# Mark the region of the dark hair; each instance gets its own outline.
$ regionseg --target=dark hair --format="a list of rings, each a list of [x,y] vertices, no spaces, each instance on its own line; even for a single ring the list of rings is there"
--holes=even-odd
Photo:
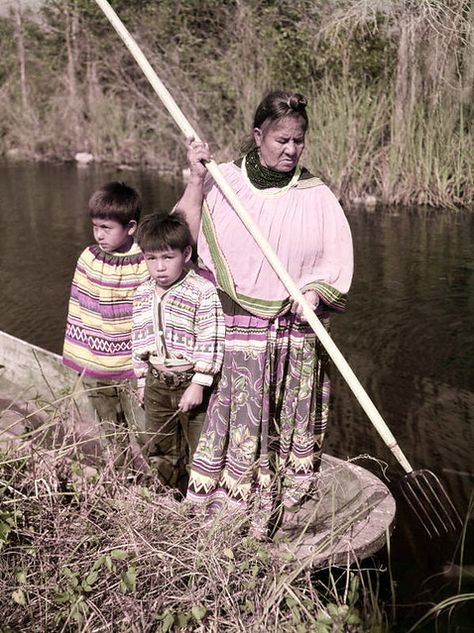
[[[122,182],[113,181],[105,184],[93,193],[88,202],[88,207],[91,218],[107,219],[114,220],[126,227],[132,219],[138,222],[140,217],[142,208],[142,204],[140,196],[136,190]]]
[[[268,119],[275,121],[290,116],[301,116],[305,123],[305,132],[308,126],[308,117],[306,111],[307,99],[301,94],[278,90],[267,94],[256,109],[253,126],[255,128],[261,128],[262,124]]]
[[[269,93],[262,99],[255,112],[252,131],[243,141],[240,148],[241,152],[245,154],[255,148],[255,143],[253,131],[254,128],[261,128],[266,120],[276,121],[288,116],[293,117],[302,117],[304,124],[304,131],[306,131],[309,123],[308,116],[306,111],[307,101],[305,97],[299,93],[292,93],[287,91],[277,90]]]
[[[173,249],[178,249],[183,252],[187,247],[192,245],[192,238],[189,227],[183,216],[176,211],[175,213],[166,215],[155,213],[145,216],[139,225],[136,234],[136,241],[143,252],[162,251]]]

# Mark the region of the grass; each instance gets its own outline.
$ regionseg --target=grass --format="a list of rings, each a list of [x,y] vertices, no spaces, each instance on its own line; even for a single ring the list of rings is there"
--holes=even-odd
[[[20,441],[2,441],[0,460],[0,603],[2,607],[1,633],[12,631],[127,631],[132,632],[201,631],[221,633],[254,632],[382,633],[389,629],[377,598],[377,591],[364,568],[326,566],[315,573],[310,558],[297,560],[287,548],[254,539],[249,532],[250,514],[208,516],[197,513],[185,502],[179,502],[153,480],[140,478],[130,467],[115,468],[121,442],[98,458],[86,454],[89,438],[80,438],[71,431],[72,420],[53,407],[43,410],[39,426],[25,430]],[[67,399],[63,399],[58,407],[67,410]]]
[[[474,138],[464,124],[464,107],[458,102],[443,107],[420,102],[412,114],[401,136],[394,127],[395,96],[387,92],[383,84],[355,87],[342,80],[337,84],[327,81],[312,90],[310,119],[312,123],[306,158],[314,172],[322,177],[346,204],[373,195],[380,204],[422,205],[451,208],[474,205],[474,172],[470,158],[474,151]]]
[[[124,443],[119,439],[100,455],[93,449],[90,436],[78,433],[78,411],[73,408],[66,394],[54,403],[42,403],[40,408],[8,423],[9,406],[1,415],[0,448],[0,603],[2,607],[1,633],[58,631],[154,633],[181,631],[220,633],[262,632],[291,633],[385,633],[397,626],[396,589],[390,563],[390,537],[387,533],[388,569],[358,564],[313,566],[311,556],[295,557],[280,531],[272,543],[255,539],[249,529],[253,519],[251,512],[213,515],[212,519],[179,501],[152,478],[140,476],[133,468],[133,456],[121,468],[116,467]],[[462,589],[461,575],[455,595],[444,598],[411,626],[410,633],[423,630],[427,623],[443,622],[453,609],[472,600],[474,595]],[[460,539],[459,563],[462,571],[466,527]],[[328,539],[337,539],[341,527],[333,517],[334,527]]]
[[[455,614],[455,609],[461,607],[465,607],[474,600],[474,592],[465,590],[465,585],[470,585],[472,588],[472,566],[464,566],[464,560],[466,541],[469,522],[472,518],[474,511],[474,492],[471,496],[459,542],[458,548],[459,552],[459,565],[453,566],[458,572],[457,587],[456,593],[446,597],[435,604],[421,617],[411,626],[407,633],[414,633],[428,624],[434,624],[437,630],[442,630],[441,627],[449,629],[450,622]],[[454,632],[457,626],[454,622],[452,629]]]

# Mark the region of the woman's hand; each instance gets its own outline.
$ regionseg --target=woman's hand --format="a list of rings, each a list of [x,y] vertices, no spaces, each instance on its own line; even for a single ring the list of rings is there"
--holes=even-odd
[[[187,388],[183,394],[180,400],[178,407],[182,412],[188,412],[188,411],[202,403],[203,397],[203,387],[196,383],[191,383]]]
[[[314,311],[318,307],[320,300],[318,293],[314,290],[307,290],[309,291],[303,292],[303,296],[310,305]],[[295,300],[291,300],[290,307],[290,312],[299,316],[302,321],[306,321],[303,314],[303,309],[301,305]]]
[[[194,140],[194,137],[187,137],[186,142],[188,147],[187,156],[189,166],[191,174],[191,178],[194,177],[199,180],[203,180],[207,170],[201,161],[209,161],[213,158],[208,145],[209,144]]]
[[[193,137],[187,137],[186,142],[188,147],[187,154],[190,172],[189,178],[184,192],[182,196],[178,201],[176,205],[175,210],[183,214],[189,226],[194,244],[197,243],[200,228],[202,204],[204,195],[204,186],[206,171],[204,164],[200,161],[208,161],[212,159],[208,144],[195,141]]]

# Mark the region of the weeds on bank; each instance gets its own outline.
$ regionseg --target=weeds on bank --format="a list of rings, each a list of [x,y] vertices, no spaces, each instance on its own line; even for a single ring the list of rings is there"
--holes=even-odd
[[[474,492],[470,499],[458,545],[457,551],[454,555],[454,560],[458,558],[459,564],[452,563],[445,569],[444,574],[450,576],[452,571],[457,577],[457,582],[456,593],[446,597],[435,604],[414,623],[406,633],[416,633],[416,631],[424,631],[426,625],[433,624],[436,631],[455,631],[459,630],[455,622],[451,626],[451,622],[455,620],[455,616],[459,608],[465,607],[474,600],[474,593],[472,590],[474,576],[472,566],[464,565],[465,548],[469,525],[474,515]]]
[[[51,449],[35,441],[46,436],[40,427],[27,433],[28,439],[4,449],[0,456],[0,602],[2,606],[2,631],[122,631],[163,633],[169,631],[241,632],[245,631],[312,632],[382,633],[387,630],[387,620],[377,603],[377,590],[367,581],[366,570],[326,568],[321,575],[271,544],[258,541],[248,531],[249,517],[237,514],[209,518],[192,512],[186,502],[179,502],[152,480],[142,481],[128,468],[117,469],[114,451],[93,462],[84,455],[82,439],[58,433]]]
[[[21,442],[7,443],[0,434],[0,571],[0,603],[2,607],[2,633],[13,631],[117,631],[160,633],[178,631],[204,631],[212,633],[239,633],[245,631],[291,633],[386,633],[397,620],[394,608],[388,613],[381,588],[383,577],[382,569],[328,566],[312,569],[311,559],[295,559],[288,548],[256,540],[249,533],[250,516],[239,514],[210,517],[194,513],[186,502],[179,502],[151,478],[141,479],[130,466],[116,467],[122,444],[118,443],[104,456],[90,451],[90,437],[73,435],[66,395],[53,404],[42,404],[44,415],[25,431]],[[461,584],[457,593],[434,606],[409,630],[415,632],[431,620],[442,620],[452,609],[473,599],[473,593],[461,592]],[[395,605],[394,584],[391,580],[391,603]],[[464,539],[460,543],[460,563],[462,568]],[[29,413],[24,422],[31,422],[34,417]]]
[[[340,199],[347,203],[363,200],[366,195],[373,195],[381,204],[423,205],[453,208],[457,205],[473,206],[474,201],[474,170],[470,157],[474,151],[474,136],[464,127],[465,109],[462,103],[453,103],[451,108],[420,102],[415,108],[403,131],[397,130],[395,120],[396,99],[393,93],[387,93],[386,85],[382,83],[356,87],[342,78],[338,85],[326,80],[317,88],[313,85],[310,92],[310,118],[312,122],[306,157],[306,161],[314,172],[333,188]]]

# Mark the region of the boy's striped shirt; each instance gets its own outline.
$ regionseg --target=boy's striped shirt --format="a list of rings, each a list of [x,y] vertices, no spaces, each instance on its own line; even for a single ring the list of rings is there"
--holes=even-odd
[[[88,246],[79,257],[72,282],[63,353],[64,364],[87,376],[100,379],[128,379],[134,377],[131,356],[131,327],[133,296],[136,289],[148,276],[148,270],[142,253],[137,244],[133,244],[130,250],[124,253],[106,253],[97,245]]]

